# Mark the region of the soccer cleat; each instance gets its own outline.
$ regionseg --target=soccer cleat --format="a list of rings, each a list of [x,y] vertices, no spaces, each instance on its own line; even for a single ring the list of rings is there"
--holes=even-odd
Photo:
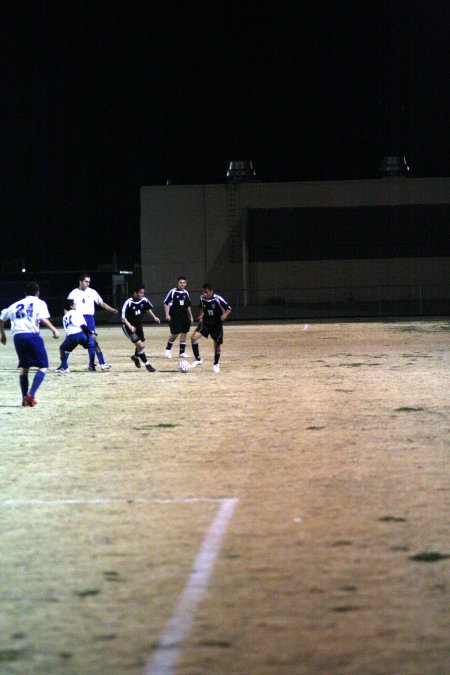
[[[137,368],[141,368],[141,362],[138,356],[134,355],[130,357],[131,359],[134,363]]]
[[[89,365],[88,367],[88,371],[95,372],[96,372],[96,365]]]
[[[190,355],[185,353],[185,352],[181,353],[179,355],[180,360],[181,359],[188,359],[192,357]]]
[[[220,372],[220,368],[219,364],[214,364],[213,366],[213,370],[215,373],[219,373]]]
[[[148,363],[146,364],[145,365],[146,369],[150,372],[155,372],[156,369],[149,363]]]
[[[172,355],[171,350],[166,349],[165,352],[165,357],[171,359],[172,357]]]
[[[22,407],[33,407],[37,405],[37,401],[29,394],[27,394],[23,399],[22,403]]]
[[[70,370],[71,369],[67,368],[60,367],[55,370],[55,372],[59,374],[65,374],[70,372]]]
[[[100,367],[102,371],[111,369],[112,365],[108,363],[104,362],[106,363],[100,364]]]
[[[190,364],[190,368],[192,369],[202,364],[202,360],[200,358],[199,360],[195,360]]]

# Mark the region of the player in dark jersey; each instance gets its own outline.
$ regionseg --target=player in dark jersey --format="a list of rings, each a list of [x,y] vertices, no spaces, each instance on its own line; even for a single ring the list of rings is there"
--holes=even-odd
[[[145,286],[135,286],[132,291],[132,297],[128,298],[124,303],[121,311],[122,325],[122,329],[127,338],[135,345],[135,354],[130,357],[137,368],[141,368],[141,360],[149,372],[154,372],[155,368],[149,363],[145,354],[145,339],[142,322],[146,312],[152,316],[156,323],[160,324],[160,319],[153,312],[153,305],[145,296]]]
[[[185,352],[187,334],[193,321],[190,298],[189,293],[186,289],[187,281],[183,275],[177,278],[177,286],[168,292],[164,301],[164,307],[166,318],[169,322],[170,334],[165,351],[165,356],[170,359],[172,355],[172,347],[178,335],[180,335],[179,350],[179,358],[191,358]]]
[[[202,287],[202,294],[200,298],[200,305],[199,324],[191,337],[192,347],[195,359],[191,367],[201,364],[202,360],[199,351],[198,343],[200,336],[207,338],[208,336],[212,337],[214,348],[214,362],[213,369],[216,373],[220,372],[219,360],[221,353],[221,345],[223,342],[223,323],[229,315],[232,308],[223,297],[215,293],[211,284],[205,283]]]

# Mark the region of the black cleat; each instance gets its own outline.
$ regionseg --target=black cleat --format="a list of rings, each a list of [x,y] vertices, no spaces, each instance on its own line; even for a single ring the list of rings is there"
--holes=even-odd
[[[141,362],[138,356],[134,355],[130,357],[131,359],[134,363],[137,368],[141,368]]]
[[[146,369],[150,372],[155,372],[156,369],[149,363],[148,363],[146,364],[145,365]]]

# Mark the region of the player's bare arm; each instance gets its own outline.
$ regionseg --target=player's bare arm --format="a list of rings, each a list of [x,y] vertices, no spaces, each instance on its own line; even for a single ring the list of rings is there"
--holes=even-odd
[[[136,330],[135,326],[130,323],[125,317],[122,317],[122,321],[133,334]]]
[[[221,316],[221,321],[225,321],[229,315],[231,311],[231,309],[226,309]]]
[[[106,303],[103,301],[100,305],[102,308],[113,313],[118,313],[118,311],[117,309],[110,306]]]
[[[0,320],[0,342],[4,345],[5,345],[7,341],[5,332],[4,331],[4,321],[2,320]]]
[[[164,304],[165,317],[167,321],[170,321],[170,316],[169,309],[170,311],[170,306],[166,304]]]
[[[56,339],[59,338],[59,334],[58,330],[54,327],[50,320],[41,317],[40,322],[45,324],[52,332],[52,337]]]
[[[154,314],[152,310],[148,310],[148,312],[152,317],[156,323],[160,324],[160,318]]]

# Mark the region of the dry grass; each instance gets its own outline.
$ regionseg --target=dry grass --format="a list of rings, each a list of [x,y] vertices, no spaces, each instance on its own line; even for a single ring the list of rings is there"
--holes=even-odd
[[[285,324],[226,325],[221,374],[213,374],[211,341],[201,342],[204,364],[186,375],[176,372],[176,361],[162,358],[168,327],[146,326],[148,353],[157,373],[135,369],[129,357],[132,348],[117,327],[101,328],[99,339],[113,370],[103,373],[86,373],[87,354],[80,349],[71,356],[71,374],[61,377],[50,371],[37,396],[37,408],[21,409],[13,345],[0,346],[0,412],[2,428],[0,578],[0,673],[131,675],[141,673],[183,589],[204,536],[218,508],[218,498],[239,497],[239,502],[223,543],[208,592],[195,613],[193,629],[181,647],[178,674],[225,673],[284,675],[396,673],[426,675],[448,673],[448,502],[449,325],[448,321],[399,323],[357,323]],[[56,342],[43,330],[53,369],[58,363]],[[212,501],[182,501],[202,497]]]

